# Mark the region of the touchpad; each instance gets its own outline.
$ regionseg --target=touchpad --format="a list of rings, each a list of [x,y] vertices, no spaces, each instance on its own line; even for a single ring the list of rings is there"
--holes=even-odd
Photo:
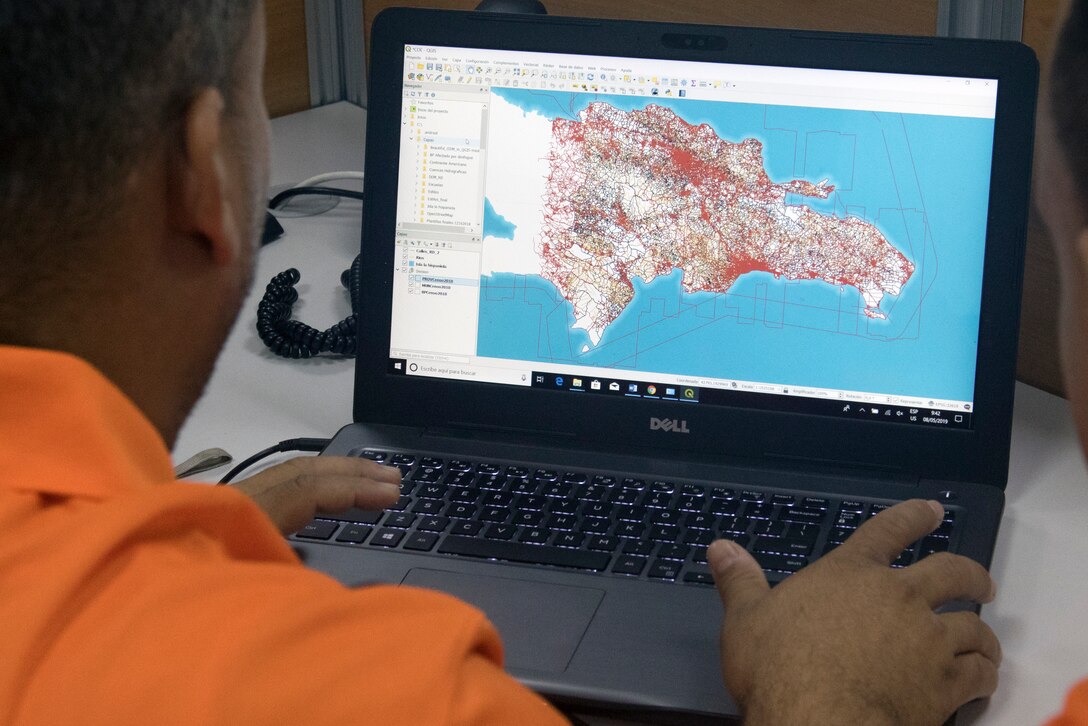
[[[438,590],[451,594],[481,609],[495,625],[504,640],[506,667],[557,673],[565,670],[604,596],[603,590],[538,582],[504,577],[480,576],[417,568],[408,572],[402,584]]]

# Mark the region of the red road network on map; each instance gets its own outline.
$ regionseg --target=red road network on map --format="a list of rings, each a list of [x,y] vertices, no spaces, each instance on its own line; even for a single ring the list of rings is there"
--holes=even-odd
[[[765,171],[762,144],[752,137],[736,143],[723,140],[707,125],[692,126],[667,108],[654,105],[630,113],[598,101],[580,112],[580,120],[557,119],[553,121],[543,221],[536,249],[543,262],[542,273],[574,307],[576,326],[585,329],[594,345],[634,297],[633,277],[647,282],[680,268],[685,292],[726,292],[743,273],[761,270],[789,280],[818,279],[834,285],[851,286],[860,291],[868,317],[884,319],[879,307],[884,294],[899,295],[915,268],[872,224],[860,219],[823,215],[803,205],[786,205],[786,194],[825,199],[835,190],[831,185],[800,180],[774,185]]]

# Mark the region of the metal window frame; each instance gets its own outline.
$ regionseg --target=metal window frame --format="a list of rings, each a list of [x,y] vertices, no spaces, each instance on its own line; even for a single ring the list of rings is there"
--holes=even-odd
[[[362,0],[305,0],[305,8],[311,105],[316,106],[346,100],[362,107],[366,106],[366,79]],[[1012,40],[1021,40],[1024,15],[1024,0],[938,0],[937,32],[938,36]]]
[[[1020,41],[1022,37],[1024,14],[1024,0],[938,0],[938,13],[937,36]]]
[[[345,100],[365,108],[366,102],[365,51],[363,33],[363,10],[361,0],[305,0],[305,11],[310,87],[311,106],[318,106]]]

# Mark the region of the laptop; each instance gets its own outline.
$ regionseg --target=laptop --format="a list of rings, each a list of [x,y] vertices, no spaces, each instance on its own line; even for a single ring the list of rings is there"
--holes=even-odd
[[[737,715],[718,670],[721,607],[704,559],[708,542],[726,536],[746,545],[776,584],[838,545],[864,520],[904,498],[936,498],[948,509],[939,530],[905,550],[896,567],[946,549],[990,565],[1007,477],[1037,75],[1032,51],[1012,43],[398,9],[383,12],[374,23],[367,131],[362,295],[353,422],[337,434],[324,454],[368,457],[403,469],[403,497],[390,511],[319,517],[291,538],[309,564],[350,585],[385,582],[443,589],[483,608],[502,633],[510,673],[557,702],[708,716]]]

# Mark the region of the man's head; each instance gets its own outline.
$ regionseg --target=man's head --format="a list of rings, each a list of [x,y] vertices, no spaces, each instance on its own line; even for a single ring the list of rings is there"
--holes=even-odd
[[[1038,159],[1034,181],[1036,201],[1050,231],[1057,253],[1062,286],[1060,325],[1063,371],[1068,395],[1076,418],[1083,448],[1088,451],[1088,302],[1088,79],[1088,0],[1067,1],[1064,21],[1058,31],[1043,99],[1040,105]]]
[[[264,46],[263,8],[259,0],[42,0],[0,4],[0,199],[0,342],[63,349],[89,359],[134,398],[169,440],[201,390],[248,287],[253,243],[263,221],[262,200],[266,194],[268,131],[261,86]]]

